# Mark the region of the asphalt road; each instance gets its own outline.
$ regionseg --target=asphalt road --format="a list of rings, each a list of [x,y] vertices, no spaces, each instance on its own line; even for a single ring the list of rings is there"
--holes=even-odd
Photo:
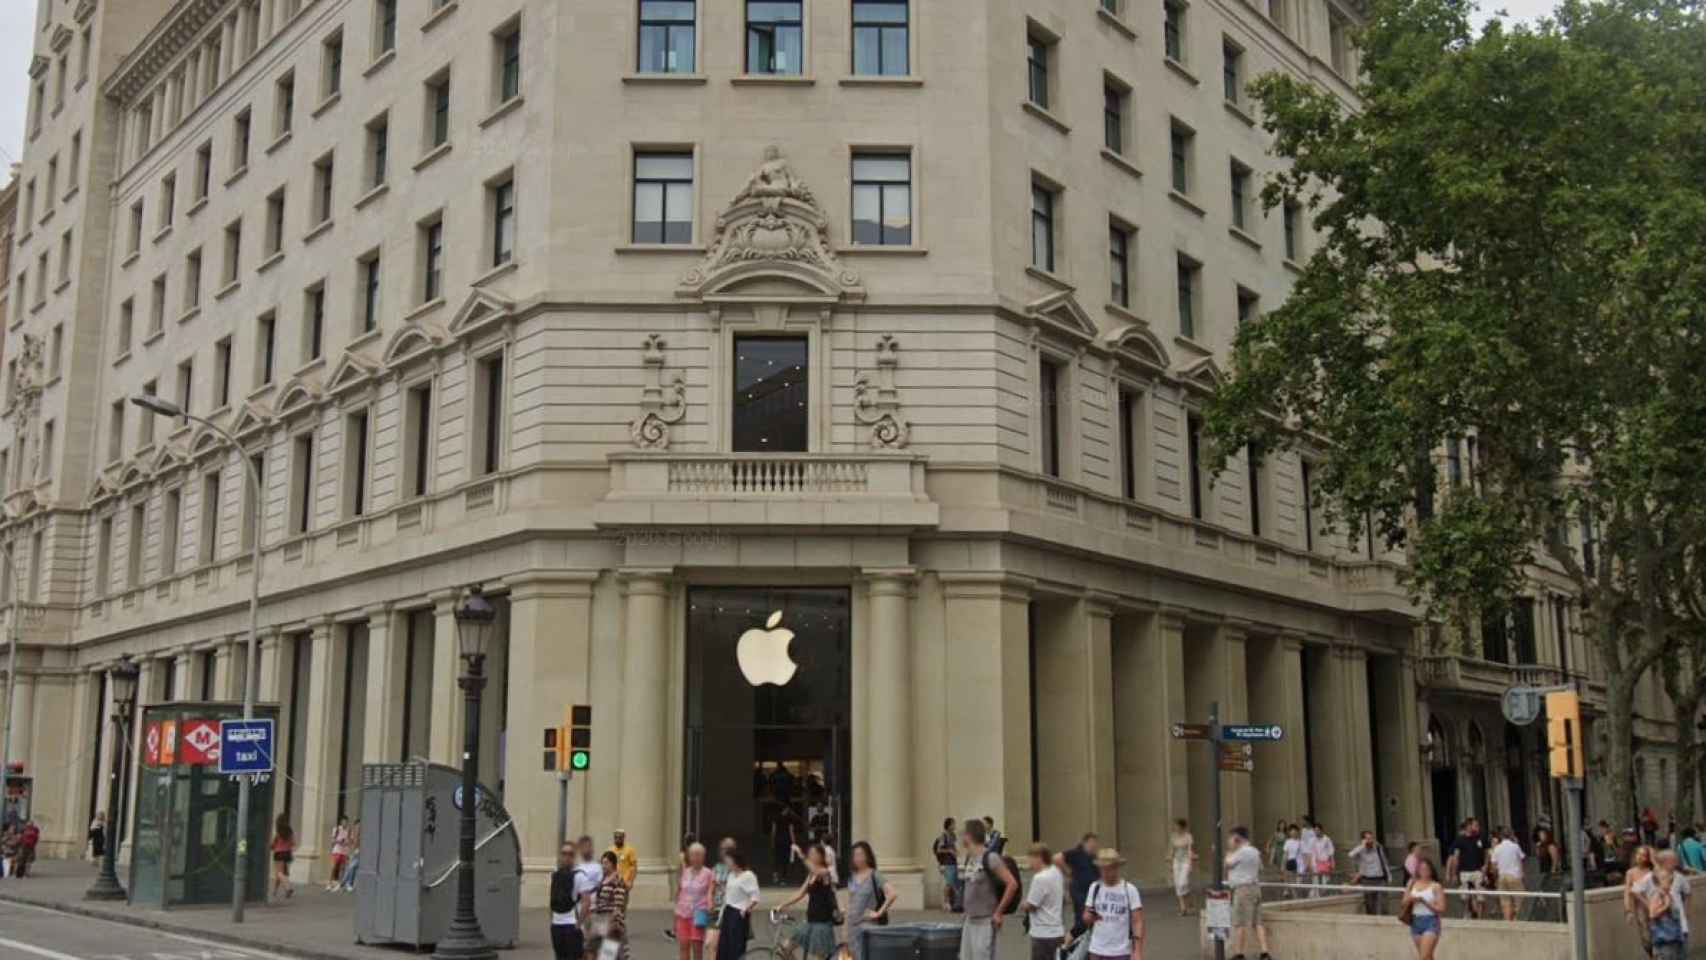
[[[227,946],[191,938],[14,904],[0,902],[0,957],[4,960],[284,960],[277,955]]]

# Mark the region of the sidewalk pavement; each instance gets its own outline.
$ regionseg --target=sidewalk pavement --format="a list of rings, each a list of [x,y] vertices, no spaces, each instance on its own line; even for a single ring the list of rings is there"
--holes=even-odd
[[[181,908],[165,912],[117,903],[88,903],[81,898],[97,872],[93,862],[37,861],[30,877],[0,879],[0,900],[22,903],[309,960],[391,960],[414,955],[403,949],[354,945],[355,895],[328,893],[319,886],[297,886],[295,896],[285,902],[249,905],[243,925],[231,924],[228,906]],[[1196,957],[1197,917],[1179,917],[1170,891],[1144,891],[1148,932],[1147,960]],[[631,960],[674,960],[677,946],[663,935],[673,919],[667,910],[634,910],[629,918]],[[516,949],[500,954],[506,960],[548,960],[550,956],[547,910],[522,910],[522,938]],[[1028,942],[1016,916],[999,937],[998,960],[1029,960]],[[936,911],[896,912],[893,922],[956,922],[957,918]],[[752,945],[768,945],[770,934],[767,921],[760,920]],[[766,889],[762,903],[773,905],[790,893]]]

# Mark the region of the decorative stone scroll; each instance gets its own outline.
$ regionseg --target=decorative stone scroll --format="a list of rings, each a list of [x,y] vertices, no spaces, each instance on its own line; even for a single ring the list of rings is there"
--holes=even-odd
[[[665,386],[664,380],[665,348],[666,342],[660,334],[649,334],[642,347],[642,357],[647,379],[641,402],[642,415],[631,423],[631,435],[635,448],[643,450],[667,450],[670,442],[670,427],[684,419],[687,408],[685,381],[678,371]]]
[[[854,384],[854,414],[857,421],[870,429],[870,446],[877,449],[903,449],[909,443],[910,425],[897,417],[900,405],[895,384],[895,371],[898,364],[898,345],[892,334],[883,334],[876,344],[876,385],[872,384],[870,374],[862,374]]]

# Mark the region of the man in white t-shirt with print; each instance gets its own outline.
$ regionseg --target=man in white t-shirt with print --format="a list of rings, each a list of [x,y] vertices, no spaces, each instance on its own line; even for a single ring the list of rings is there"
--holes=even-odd
[[[1145,934],[1141,895],[1137,888],[1122,877],[1120,869],[1125,862],[1114,848],[1104,848],[1097,853],[1096,862],[1101,878],[1090,888],[1083,919],[1089,930],[1088,954],[1094,960],[1143,960]]]
[[[1224,860],[1226,885],[1231,890],[1232,955],[1235,959],[1243,957],[1249,932],[1254,930],[1263,960],[1270,960],[1267,933],[1260,920],[1261,893],[1259,884],[1262,861],[1260,852],[1250,841],[1248,827],[1238,826],[1233,828],[1228,837],[1228,852]]]
[[[1524,871],[1525,855],[1517,841],[1513,830],[1506,828],[1497,844],[1493,847],[1490,856],[1496,875],[1497,890],[1513,892],[1525,890]],[[1500,897],[1502,915],[1507,922],[1515,919],[1518,906],[1517,897]]]
[[[1060,869],[1053,864],[1053,854],[1045,844],[1034,844],[1029,851],[1031,884],[1021,908],[1029,921],[1030,960],[1055,960],[1066,934],[1064,922],[1066,895],[1064,877]]]

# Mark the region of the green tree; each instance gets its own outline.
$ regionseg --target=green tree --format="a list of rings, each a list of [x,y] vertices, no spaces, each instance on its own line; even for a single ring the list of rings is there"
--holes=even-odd
[[[1228,384],[1209,404],[1206,422],[1216,456],[1230,456],[1248,441],[1269,452],[1316,438],[1314,489],[1322,515],[1360,538],[1364,522],[1408,555],[1408,583],[1420,601],[1464,638],[1480,612],[1506,603],[1533,563],[1548,563],[1574,583],[1607,681],[1608,770],[1617,815],[1632,811],[1630,745],[1635,684],[1660,658],[1676,626],[1666,599],[1678,560],[1706,531],[1706,268],[1699,253],[1706,215],[1706,36],[1699,6],[1653,0],[1568,3],[1536,27],[1470,26],[1471,4],[1449,0],[1374,0],[1358,38],[1362,70],[1354,106],[1308,81],[1268,74],[1253,84],[1276,155],[1289,163],[1263,190],[1267,207],[1298,200],[1309,210],[1318,240],[1286,304],[1239,331]],[[1436,453],[1448,439],[1472,435],[1478,452],[1459,486],[1442,491]],[[1565,538],[1570,528],[1588,531],[1592,549],[1575,549]]]

